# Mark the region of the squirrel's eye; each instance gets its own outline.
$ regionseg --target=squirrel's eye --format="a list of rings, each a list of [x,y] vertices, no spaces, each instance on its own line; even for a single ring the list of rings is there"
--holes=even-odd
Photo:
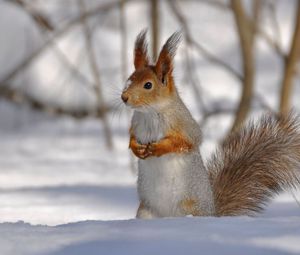
[[[149,90],[150,89],[152,88],[152,83],[150,82],[148,82],[144,84],[144,88]]]

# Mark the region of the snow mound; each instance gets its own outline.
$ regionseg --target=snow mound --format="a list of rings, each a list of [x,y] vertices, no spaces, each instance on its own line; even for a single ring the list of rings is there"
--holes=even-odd
[[[52,227],[44,226],[34,226],[20,222],[15,224],[9,223],[0,225],[0,236],[1,254],[6,255],[44,254],[51,255],[65,255],[128,254],[132,255],[149,254],[226,254],[230,255],[239,254],[300,254],[300,217],[286,218],[272,218],[268,219],[241,217],[235,218],[188,218],[151,220],[99,221],[89,221]]]

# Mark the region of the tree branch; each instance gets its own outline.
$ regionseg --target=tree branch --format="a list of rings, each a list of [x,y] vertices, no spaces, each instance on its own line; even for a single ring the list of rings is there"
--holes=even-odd
[[[195,40],[194,39],[188,25],[186,18],[182,13],[176,4],[177,4],[177,2],[173,0],[168,0],[168,3],[170,7],[178,21],[181,25],[184,32],[185,37],[186,41],[189,46],[193,46],[201,55],[209,61],[217,65],[226,70],[237,79],[240,81],[243,80],[243,77],[227,63],[217,57],[210,52],[201,45]]]
[[[193,2],[198,3],[200,2],[214,7],[218,8],[222,10],[230,9],[230,6],[226,3],[219,0],[180,0],[183,2]]]
[[[101,13],[106,12],[119,5],[122,0],[118,0],[118,1],[109,2],[101,5],[90,10],[82,14],[68,22],[62,28],[58,28],[48,40],[40,47],[33,53],[28,57],[23,60],[19,65],[4,77],[0,82],[0,84],[6,84],[19,73],[23,70],[28,66],[46,50],[51,46],[52,46],[53,42],[58,39],[65,34],[72,28],[76,25],[81,22],[81,20]],[[134,0],[126,0],[126,2],[132,1]]]
[[[41,28],[46,30],[53,31],[54,29],[54,27],[51,21],[46,16],[41,13],[36,12],[32,7],[31,5],[28,5],[28,3],[23,1],[24,0],[11,0],[11,2],[15,2],[14,3],[19,5],[20,6],[30,14],[33,19]]]
[[[0,97],[7,99],[9,101],[19,105],[19,104],[26,105],[32,109],[44,112],[55,115],[63,115],[70,116],[77,119],[81,119],[94,116],[102,118],[103,112],[108,112],[113,110],[113,107],[106,107],[105,109],[101,108],[97,108],[96,110],[84,109],[77,110],[75,109],[66,109],[52,105],[46,104],[34,98],[29,95],[19,91],[20,90],[13,89],[8,85],[1,84],[0,89]]]
[[[152,55],[153,61],[156,61],[158,56],[159,46],[159,34],[160,22],[160,18],[159,11],[160,13],[159,7],[160,1],[158,0],[150,0],[150,7],[151,11],[150,15],[151,23],[152,41]]]
[[[89,25],[86,18],[85,18],[83,14],[86,13],[85,0],[79,0],[79,5],[81,12],[81,16],[83,17],[81,21],[83,29],[85,40],[87,53],[90,65],[90,68],[92,72],[96,86],[93,87],[96,95],[100,111],[102,108],[105,109],[105,105],[101,87],[100,72],[99,67],[97,63],[96,54],[94,50],[93,39],[92,41],[92,36]],[[111,149],[113,148],[112,134],[111,131],[110,127],[107,120],[106,113],[104,110],[101,116],[102,116],[102,120],[103,124],[106,143],[107,147]]]
[[[242,58],[243,60],[243,69],[244,77],[243,84],[242,93],[235,119],[232,126],[231,131],[238,129],[244,122],[246,118],[251,107],[251,103],[253,91],[254,75],[255,73],[253,48],[256,28],[257,27],[258,13],[260,8],[258,0],[254,0],[253,12],[254,12],[253,22],[247,17],[243,6],[241,0],[231,0],[231,4],[235,19],[240,41]]]
[[[284,71],[281,90],[280,107],[280,111],[282,114],[286,114],[289,112],[290,108],[290,100],[293,82],[296,71],[296,66],[298,61],[300,57],[300,1],[297,1],[297,6],[295,26],[291,47],[284,67]]]

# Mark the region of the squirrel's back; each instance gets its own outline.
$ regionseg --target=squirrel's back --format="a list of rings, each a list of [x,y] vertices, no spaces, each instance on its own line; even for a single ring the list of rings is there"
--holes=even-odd
[[[300,184],[300,141],[299,122],[295,116],[291,114],[287,116],[282,116],[266,115],[257,124],[251,123],[240,130],[231,134],[223,143],[218,152],[213,156],[208,165],[214,197],[216,214],[218,216],[251,215],[262,210],[264,205],[277,193],[288,188],[293,188]]]

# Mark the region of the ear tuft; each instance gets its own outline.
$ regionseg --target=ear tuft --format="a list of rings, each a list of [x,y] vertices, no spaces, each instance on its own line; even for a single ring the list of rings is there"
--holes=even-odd
[[[156,72],[158,76],[161,81],[166,81],[166,75],[171,73],[173,70],[173,60],[182,37],[182,35],[181,31],[177,31],[171,35],[162,48],[156,64]]]
[[[175,55],[180,42],[181,42],[182,38],[182,32],[180,31],[176,31],[170,36],[163,47],[162,51],[164,50],[168,52],[169,56],[173,59]]]
[[[147,30],[148,29],[143,29],[138,35],[135,42],[134,57],[134,65],[136,69],[139,69],[149,65],[149,59],[147,50],[148,46],[148,44],[146,40]]]

